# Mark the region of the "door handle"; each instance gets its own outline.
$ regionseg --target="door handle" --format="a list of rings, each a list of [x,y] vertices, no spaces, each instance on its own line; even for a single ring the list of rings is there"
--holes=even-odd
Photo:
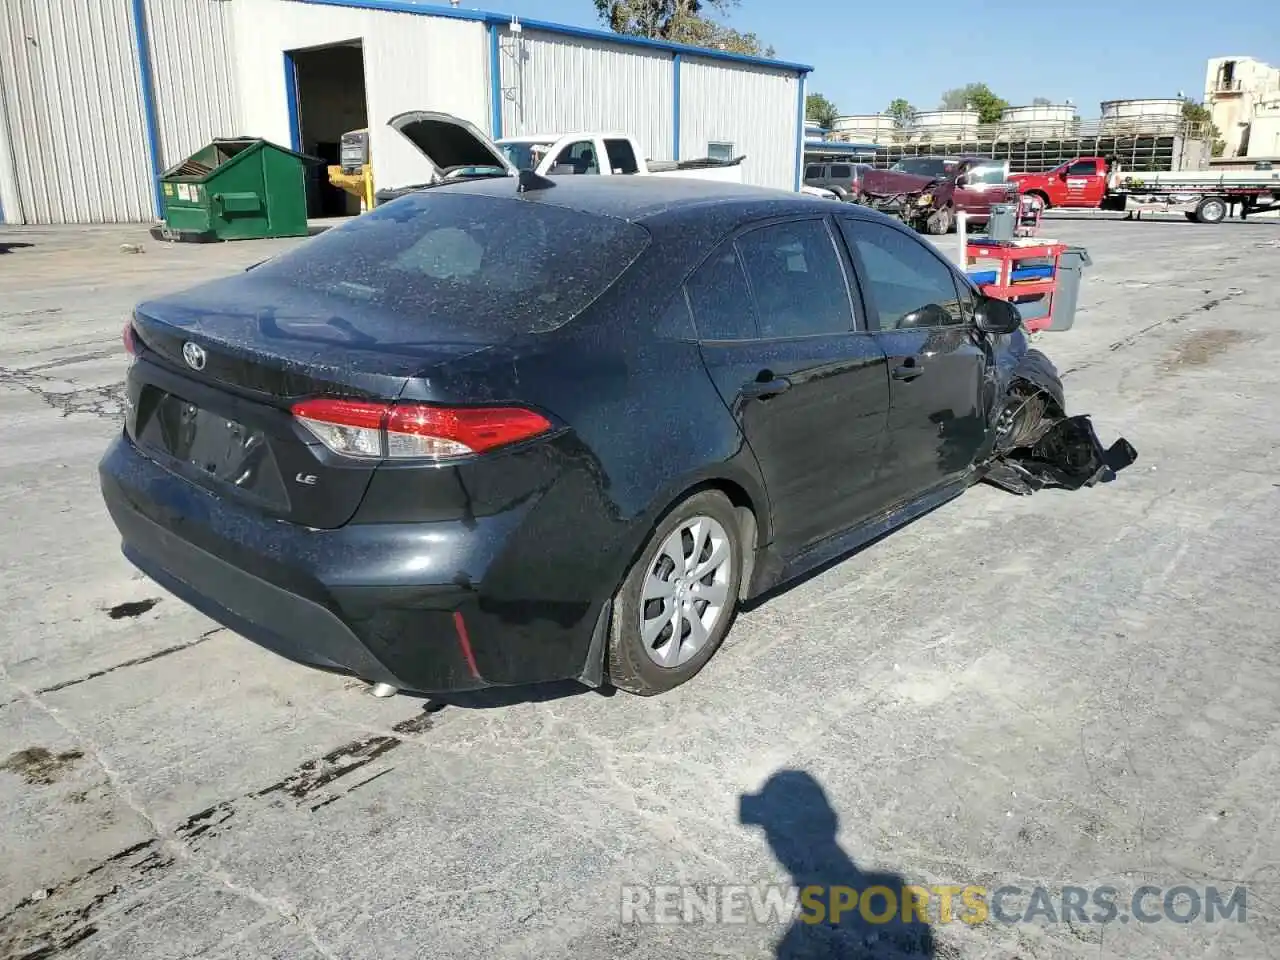
[[[766,399],[784,392],[792,386],[791,381],[784,377],[776,377],[771,379],[763,380],[759,379],[747,382],[741,387],[741,393],[743,397],[751,399]]]
[[[909,358],[907,362],[895,368],[892,372],[893,379],[901,381],[910,381],[922,375],[925,371],[924,366],[915,361],[914,358]]]

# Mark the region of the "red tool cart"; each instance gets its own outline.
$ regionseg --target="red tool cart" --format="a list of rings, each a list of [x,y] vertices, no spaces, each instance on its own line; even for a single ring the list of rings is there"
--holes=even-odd
[[[1017,238],[997,244],[980,237],[967,242],[967,273],[985,295],[1013,302],[1023,316],[1025,325],[1030,332],[1036,332],[1050,327],[1054,322],[1054,309],[1059,287],[1059,260],[1067,250],[1067,245],[1057,241],[1033,238]]]

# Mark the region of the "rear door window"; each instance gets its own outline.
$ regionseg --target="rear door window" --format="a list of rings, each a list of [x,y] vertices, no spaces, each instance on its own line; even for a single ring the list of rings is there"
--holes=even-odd
[[[966,286],[963,301],[951,268],[923,242],[901,230],[874,222],[840,218],[840,227],[849,245],[859,260],[864,292],[869,294],[878,312],[881,331],[901,328],[904,318],[914,314],[912,326],[937,326],[964,323],[968,317],[970,294]]]
[[[419,328],[423,342],[449,338],[490,341],[525,332],[546,332],[572,319],[600,295],[629,267],[649,243],[650,234],[638,225],[542,203],[527,203],[512,194],[510,199],[474,195],[439,186],[385,204],[260,265],[248,275],[257,282],[288,284],[331,298],[333,319],[316,318],[322,336],[342,343],[341,309],[362,309],[394,316],[407,329]]]
[[[832,179],[850,179],[852,176],[852,169],[850,165],[844,164],[832,165],[831,172]]]
[[[787,338],[849,332],[853,327],[853,314],[846,280],[838,251],[825,220],[815,219],[774,224],[755,229],[738,237],[736,244],[751,285],[762,338]]]
[[[757,335],[757,321],[749,287],[735,248],[732,242],[724,242],[686,282],[689,305],[692,312],[699,339],[705,341],[734,341],[754,339]]]
[[[605,146],[610,168],[614,174],[634,174],[638,172],[638,165],[633,147],[627,139],[605,139]]]

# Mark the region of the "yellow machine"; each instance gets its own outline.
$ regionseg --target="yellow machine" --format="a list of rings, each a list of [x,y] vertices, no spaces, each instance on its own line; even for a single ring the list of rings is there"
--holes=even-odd
[[[345,132],[340,139],[339,159],[341,163],[327,167],[329,182],[359,199],[362,213],[375,206],[368,129]]]

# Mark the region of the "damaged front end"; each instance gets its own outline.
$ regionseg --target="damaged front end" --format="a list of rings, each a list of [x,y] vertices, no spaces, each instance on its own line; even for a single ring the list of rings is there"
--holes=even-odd
[[[1104,450],[1088,415],[1067,416],[1061,380],[1051,362],[1040,352],[1031,350],[1020,359],[1004,392],[1004,399],[992,420],[994,424],[988,455],[980,460],[979,468],[982,479],[1009,492],[1024,496],[1046,488],[1077,489],[1111,481],[1118,471],[1136,462],[1137,450],[1123,437]]]
[[[857,198],[858,203],[901,220],[918,231],[924,231],[930,218],[938,209],[935,186],[931,184],[918,190],[897,192],[889,194],[879,194],[863,191]]]

